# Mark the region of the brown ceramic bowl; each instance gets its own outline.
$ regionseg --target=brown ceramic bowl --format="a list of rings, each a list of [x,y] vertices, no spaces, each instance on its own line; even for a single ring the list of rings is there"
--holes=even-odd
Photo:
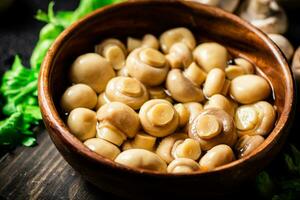
[[[160,194],[186,197],[190,196],[213,197],[232,191],[244,181],[256,175],[262,169],[275,157],[282,147],[288,132],[288,128],[292,121],[294,101],[294,89],[293,80],[287,62],[279,50],[267,36],[236,16],[216,8],[206,6],[190,1],[182,1],[148,0],[127,2],[106,7],[96,11],[71,26],[60,35],[50,49],[45,59],[41,70],[39,82],[39,101],[42,111],[43,118],[50,136],[57,148],[69,164],[87,180],[104,190],[124,197],[141,199],[146,197],[150,198]],[[227,47],[232,55],[244,57],[252,61],[258,66],[258,70],[267,78],[274,88],[274,102],[278,112],[278,118],[274,129],[263,144],[250,155],[209,172],[199,172],[191,174],[163,174],[137,169],[129,168],[113,162],[98,155],[87,148],[76,138],[70,132],[63,119],[63,114],[60,109],[59,102],[61,95],[68,85],[68,69],[76,57],[87,52],[93,52],[93,46],[103,39],[109,37],[114,37],[124,39],[128,36],[140,37],[146,33],[152,33],[158,35],[169,28],[182,26],[187,27],[193,31],[198,41],[213,40]]]

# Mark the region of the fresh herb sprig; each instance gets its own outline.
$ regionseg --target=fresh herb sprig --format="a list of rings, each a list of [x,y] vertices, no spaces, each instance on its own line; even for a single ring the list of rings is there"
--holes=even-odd
[[[33,127],[39,124],[42,119],[37,99],[37,81],[40,68],[47,51],[59,34],[74,22],[96,9],[106,5],[122,1],[123,0],[81,0],[77,9],[73,11],[62,11],[54,12],[54,1],[49,4],[47,13],[39,9],[35,18],[39,20],[48,23],[40,30],[39,39],[30,58],[30,68],[24,67],[19,56],[15,56],[15,59],[11,69],[6,72],[3,76],[0,88],[1,96],[0,102],[2,114],[0,124],[0,147],[13,147],[22,144],[25,146],[32,146],[36,144],[36,137],[32,130]]]

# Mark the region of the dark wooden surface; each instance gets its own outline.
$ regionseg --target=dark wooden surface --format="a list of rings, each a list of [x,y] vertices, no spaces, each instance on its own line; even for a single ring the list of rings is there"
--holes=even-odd
[[[38,133],[38,146],[31,148],[19,147],[8,152],[0,151],[0,199],[95,199],[120,199],[108,194],[107,194],[83,180],[63,159],[54,146],[43,127]],[[39,30],[43,24],[34,20],[32,16],[38,8],[46,9],[49,1],[29,0],[21,0],[7,14],[0,14],[0,73],[2,74],[9,66],[13,59],[13,55],[17,53],[21,55],[27,65],[32,50],[37,39]],[[296,11],[289,11],[291,25],[289,29],[288,35],[296,48],[300,43],[300,28],[299,13],[296,8],[292,8]],[[70,9],[76,6],[77,0],[61,1],[57,0],[57,9]],[[255,189],[251,185],[246,190],[249,197],[255,194]],[[299,130],[297,127],[293,130]],[[294,136],[293,138],[299,138]]]

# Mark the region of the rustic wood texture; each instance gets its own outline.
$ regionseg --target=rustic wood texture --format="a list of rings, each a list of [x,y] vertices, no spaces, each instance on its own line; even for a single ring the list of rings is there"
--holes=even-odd
[[[12,152],[7,154],[0,159],[0,199],[11,200],[19,200],[29,199],[33,200],[38,199],[51,199],[55,200],[62,199],[76,199],[80,200],[101,199],[116,199],[115,197],[100,190],[83,179],[81,177],[78,173],[73,170],[71,166],[67,163],[56,149],[45,130],[39,134],[38,140],[39,145],[32,148],[21,147]]]
[[[44,61],[40,76],[39,87],[39,100],[45,124],[53,141],[68,163],[86,179],[93,183],[103,190],[125,197],[138,199],[145,198],[151,199],[162,193],[170,196],[185,197],[197,197],[200,191],[202,197],[217,197],[225,194],[240,186],[244,181],[253,178],[262,169],[277,155],[284,143],[293,118],[295,104],[294,99],[294,85],[286,60],[271,40],[264,34],[238,18],[219,9],[205,6],[193,2],[156,0],[127,2],[98,10],[84,19],[74,24],[61,34],[49,51]],[[274,103],[277,109],[278,119],[275,127],[263,144],[258,148],[251,155],[209,172],[196,172],[192,174],[164,174],[138,169],[129,168],[104,158],[91,151],[70,133],[62,118],[63,114],[60,110],[59,101],[62,93],[68,84],[65,78],[69,67],[74,59],[81,54],[93,51],[93,46],[103,39],[109,37],[124,38],[129,35],[136,37],[148,33],[157,35],[170,28],[180,26],[189,27],[199,41],[213,40],[227,47],[231,54],[236,57],[238,56],[247,58],[256,64],[260,73],[268,79],[273,87],[275,95]]]

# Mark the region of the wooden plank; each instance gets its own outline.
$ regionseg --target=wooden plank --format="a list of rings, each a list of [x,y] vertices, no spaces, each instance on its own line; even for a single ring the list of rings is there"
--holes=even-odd
[[[105,193],[82,179],[79,174],[74,171],[66,162],[56,149],[45,130],[38,136],[39,145],[32,148],[19,147],[14,151],[4,156],[0,161],[0,199],[16,200],[31,199],[79,199],[83,200],[88,199],[113,199],[112,195]]]

